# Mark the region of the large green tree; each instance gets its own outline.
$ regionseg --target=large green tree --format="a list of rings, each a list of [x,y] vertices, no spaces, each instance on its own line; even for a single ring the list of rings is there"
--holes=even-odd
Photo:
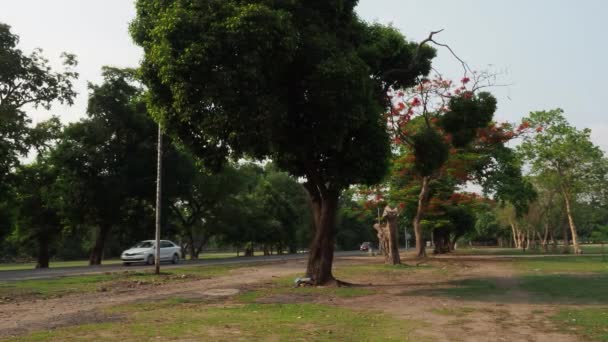
[[[137,2],[137,16],[131,27],[133,38],[145,51],[142,70],[155,116],[169,134],[191,149],[196,156],[204,159],[209,167],[221,164],[227,155],[272,158],[279,167],[296,177],[303,177],[312,205],[314,232],[306,274],[317,284],[334,283],[332,272],[334,244],[334,228],[340,192],[352,184],[370,184],[379,181],[385,173],[390,152],[386,126],[382,116],[390,105],[387,90],[412,86],[416,77],[428,73],[435,51],[429,47],[408,42],[395,28],[364,23],[355,13],[356,0],[304,0],[286,1],[264,0],[179,0],[175,1],[141,0]]]
[[[53,71],[39,48],[28,55],[18,48],[19,37],[11,31],[11,27],[0,22],[0,223],[0,234],[8,231],[11,202],[15,195],[8,194],[15,183],[15,169],[19,164],[20,158],[26,156],[33,145],[43,144],[45,140],[40,140],[41,135],[32,133],[31,120],[24,111],[27,106],[49,109],[54,102],[71,104],[76,94],[73,89],[72,82],[78,75],[72,68],[77,64],[74,55],[63,54],[64,71],[59,72]]]
[[[112,230],[125,225],[129,218],[126,213],[145,209],[154,196],[156,135],[154,122],[148,117],[146,107],[142,97],[142,89],[134,79],[132,70],[119,69],[106,67],[103,71],[104,82],[100,85],[90,85],[90,93],[87,112],[88,117],[66,127],[58,144],[52,154],[56,164],[61,170],[61,186],[64,190],[63,216],[74,226],[84,226],[95,229],[94,237],[89,260],[90,264],[101,264],[105,244]],[[151,223],[143,220],[137,223],[141,226]]]
[[[580,199],[581,195],[592,192],[597,179],[605,179],[604,156],[602,150],[592,143],[590,136],[592,130],[588,129],[580,130],[568,123],[561,108],[556,110],[532,112],[526,120],[532,125],[544,128],[534,135],[524,137],[523,143],[519,146],[519,150],[530,164],[532,174],[544,178],[544,182],[552,182],[559,190],[563,198],[575,253],[581,253],[576,223],[574,217],[574,206],[576,201]]]

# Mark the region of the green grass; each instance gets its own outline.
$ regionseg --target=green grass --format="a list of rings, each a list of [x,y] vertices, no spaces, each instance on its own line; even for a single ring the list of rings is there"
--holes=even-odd
[[[567,258],[555,257],[517,259],[512,261],[515,268],[520,273],[512,275],[510,279],[490,278],[468,279],[460,281],[452,281],[440,284],[449,286],[402,293],[406,295],[418,295],[441,296],[469,300],[476,300],[506,303],[523,302],[557,304],[608,304],[608,262],[603,262],[601,257],[571,257]]]
[[[608,273],[608,261],[604,261],[602,257],[588,256],[582,256],[578,257],[544,257],[524,259],[519,259],[512,261],[517,269],[529,273],[541,274],[560,273],[587,273],[591,272]]]
[[[567,332],[573,332],[584,337],[586,341],[594,340],[597,341],[608,341],[608,308],[591,308],[587,309],[568,309],[562,310],[556,315],[551,318]]]
[[[507,289],[497,286],[493,279],[489,278],[490,279],[469,279],[457,281],[451,281],[447,283],[448,287],[419,290],[410,292],[411,291],[404,292],[403,295],[412,295],[441,296],[467,300],[485,300],[487,299],[496,300],[496,297],[504,295],[507,291]]]
[[[59,297],[67,294],[111,290],[116,287],[145,286],[156,285],[171,282],[177,282],[212,277],[227,274],[230,270],[245,266],[241,265],[219,265],[215,266],[194,266],[164,270],[158,277],[152,271],[134,272],[72,276],[50,279],[40,279],[4,282],[0,282],[0,298],[18,299],[23,298],[42,298]]]
[[[534,249],[528,249],[524,252],[522,249],[512,248],[486,247],[480,247],[468,248],[470,247],[459,248],[454,251],[455,254],[466,255],[531,255],[554,254],[561,254],[562,248],[564,246],[558,245],[557,251],[553,251],[550,246],[548,254],[542,248]],[[585,254],[598,254],[602,253],[602,245],[580,245],[581,248]],[[605,247],[605,251],[608,255],[608,244]],[[573,249],[571,245],[569,249]]]
[[[221,307],[207,307],[190,303],[175,303],[171,306],[164,306],[140,308],[123,308],[123,313],[129,317],[119,322],[90,324],[36,333],[14,339],[20,341],[67,341],[71,340],[88,341],[146,341],[155,340],[242,341],[262,340],[279,341],[399,341],[419,340],[411,336],[414,326],[420,327],[420,323],[395,319],[383,314],[364,311],[354,311],[336,307],[313,304],[251,304]]]
[[[545,275],[523,276],[521,279],[520,288],[528,292],[532,295],[530,301],[534,302],[568,304],[608,304],[608,274],[586,275],[578,275],[557,274],[553,275]]]

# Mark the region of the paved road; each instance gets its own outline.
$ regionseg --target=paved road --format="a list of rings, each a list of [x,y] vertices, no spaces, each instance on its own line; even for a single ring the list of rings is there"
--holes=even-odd
[[[115,272],[130,271],[152,270],[154,266],[146,265],[138,265],[126,266],[113,264],[115,265],[87,266],[63,267],[43,269],[0,271],[0,281],[14,281],[36,279],[45,279],[78,275],[109,273]],[[161,270],[196,265],[221,265],[262,263],[303,259],[307,258],[308,254],[289,254],[287,255],[257,256],[253,257],[237,257],[183,261],[177,265],[161,263]],[[334,254],[338,257],[365,255],[365,252],[355,251],[341,251]]]

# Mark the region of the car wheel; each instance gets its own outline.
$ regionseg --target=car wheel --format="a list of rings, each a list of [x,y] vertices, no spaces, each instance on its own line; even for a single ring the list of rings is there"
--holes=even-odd
[[[155,256],[149,255],[147,259],[146,260],[146,264],[151,265],[155,264],[154,257]]]
[[[129,266],[132,264],[128,262],[123,262],[123,265],[125,266]]]
[[[174,254],[172,259],[172,263],[174,264],[178,264],[179,262],[179,256],[178,254]]]

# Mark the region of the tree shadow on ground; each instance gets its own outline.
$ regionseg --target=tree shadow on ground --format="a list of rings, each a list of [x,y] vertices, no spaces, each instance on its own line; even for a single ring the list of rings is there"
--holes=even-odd
[[[608,274],[575,275],[569,274],[552,274],[548,275],[529,275],[509,277],[496,277],[478,278],[438,283],[433,284],[433,288],[405,291],[400,295],[411,296],[421,296],[444,297],[463,300],[497,302],[502,303],[527,303],[550,304],[591,304],[604,305],[608,304]]]

